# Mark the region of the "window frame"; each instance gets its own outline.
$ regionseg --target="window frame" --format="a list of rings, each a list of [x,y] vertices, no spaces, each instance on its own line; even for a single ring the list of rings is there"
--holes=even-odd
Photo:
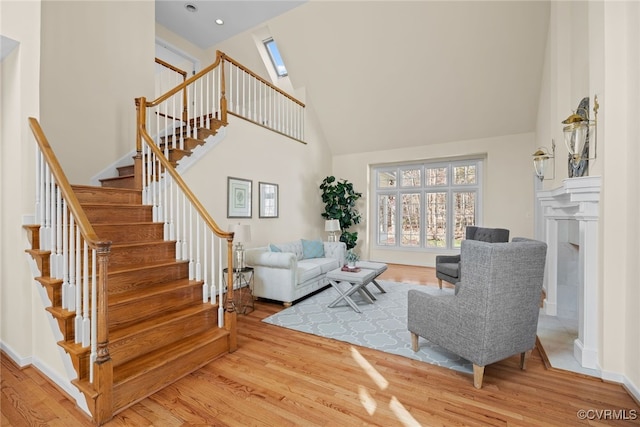
[[[475,194],[474,219],[475,226],[481,224],[482,218],[482,194],[484,157],[474,157],[465,159],[410,162],[377,165],[371,168],[371,179],[374,195],[371,199],[374,224],[372,228],[372,243],[376,250],[394,250],[432,252],[453,251],[459,249],[459,245],[455,246],[454,238],[455,218],[455,194],[461,192],[470,192]],[[427,217],[426,200],[427,193],[446,193],[447,197],[446,206],[446,246],[427,246]],[[420,197],[419,230],[419,246],[402,245],[402,235],[401,224],[404,222],[402,200],[403,195],[419,193]],[[380,200],[381,196],[395,197],[394,207],[395,215],[393,229],[386,233],[380,230]],[[454,169],[461,166],[475,166],[476,170],[475,177],[477,181],[473,184],[454,184]],[[440,185],[427,185],[426,169],[446,167],[446,184]],[[418,186],[404,185],[402,172],[413,169],[420,169],[420,181]],[[381,187],[378,181],[379,174],[384,172],[391,174],[395,173],[395,182],[393,186]],[[382,244],[392,240],[384,237],[393,235],[393,244]]]
[[[276,42],[273,37],[269,37],[263,41],[263,45],[274,69],[275,73],[278,78],[283,78],[288,76],[288,72],[283,60]],[[283,72],[280,71],[280,67],[282,67]],[[274,52],[277,57],[278,58],[274,57]],[[273,48],[269,47],[272,46]]]

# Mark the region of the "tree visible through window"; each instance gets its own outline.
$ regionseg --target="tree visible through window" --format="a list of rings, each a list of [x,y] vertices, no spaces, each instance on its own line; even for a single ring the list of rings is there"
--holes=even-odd
[[[402,165],[390,167],[378,167],[373,170],[373,180],[376,184],[375,210],[377,214],[376,241],[378,246],[408,248],[452,248],[459,247],[467,226],[476,224],[480,205],[480,183],[481,160],[475,159],[466,161]]]

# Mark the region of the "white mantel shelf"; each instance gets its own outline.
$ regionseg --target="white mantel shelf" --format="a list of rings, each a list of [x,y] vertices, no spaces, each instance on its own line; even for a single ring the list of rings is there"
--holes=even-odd
[[[547,267],[545,273],[545,283],[546,297],[544,303],[544,311],[547,315],[556,316],[558,303],[558,265],[559,261],[558,250],[559,241],[558,220],[574,220],[579,222],[578,301],[578,316],[579,326],[578,337],[574,343],[574,356],[583,367],[597,370],[598,360],[598,293],[597,289],[598,273],[598,229],[601,176],[566,178],[560,188],[537,191],[537,200],[541,207],[544,220],[544,238],[548,246],[547,255]]]

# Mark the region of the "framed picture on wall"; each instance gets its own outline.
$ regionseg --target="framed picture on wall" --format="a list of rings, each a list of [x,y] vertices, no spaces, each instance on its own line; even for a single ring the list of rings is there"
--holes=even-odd
[[[228,177],[227,215],[228,218],[252,218],[252,181],[240,178]]]
[[[259,182],[259,218],[277,218],[279,214],[279,188],[278,184]]]

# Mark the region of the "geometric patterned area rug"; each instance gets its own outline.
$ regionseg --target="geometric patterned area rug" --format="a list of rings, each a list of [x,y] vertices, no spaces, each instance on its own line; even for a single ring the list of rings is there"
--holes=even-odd
[[[449,288],[441,289],[430,286],[416,285],[377,280],[387,293],[382,293],[372,284],[366,288],[377,298],[372,305],[364,301],[357,292],[351,297],[363,313],[357,313],[343,301],[332,309],[327,306],[339,296],[333,286],[264,319],[263,322],[298,331],[346,342],[357,345],[468,373],[472,373],[472,363],[422,338],[418,339],[420,348],[418,352],[412,351],[410,334],[407,328],[407,291],[413,288],[431,294],[453,294],[453,289]]]

